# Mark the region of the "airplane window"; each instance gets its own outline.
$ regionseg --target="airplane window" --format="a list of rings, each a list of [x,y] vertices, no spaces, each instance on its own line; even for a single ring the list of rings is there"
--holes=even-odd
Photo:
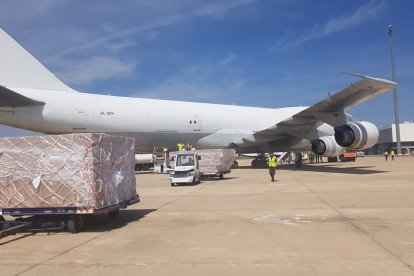
[[[196,121],[194,121],[194,124],[196,124]]]

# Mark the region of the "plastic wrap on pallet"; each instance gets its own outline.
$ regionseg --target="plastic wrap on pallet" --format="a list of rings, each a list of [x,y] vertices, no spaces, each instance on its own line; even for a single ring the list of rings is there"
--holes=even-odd
[[[235,149],[207,149],[205,150],[195,150],[190,152],[196,152],[201,158],[199,165],[201,174],[208,175],[214,175],[223,174],[231,172],[231,167],[233,164],[235,156]],[[170,158],[175,156],[178,152],[170,152]],[[171,164],[175,164],[172,161]]]
[[[92,207],[98,209],[130,200],[136,196],[136,185],[134,167],[134,149],[135,139],[98,133],[77,134],[0,138],[0,208],[35,208],[58,207]]]

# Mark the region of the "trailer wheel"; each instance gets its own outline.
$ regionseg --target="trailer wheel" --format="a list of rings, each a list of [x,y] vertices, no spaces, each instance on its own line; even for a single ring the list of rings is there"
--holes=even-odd
[[[111,211],[107,213],[108,217],[111,219],[117,219],[119,215],[120,211],[118,208],[117,210]]]
[[[3,226],[3,224],[1,222],[4,222],[5,220],[3,216],[1,215],[0,214],[0,232],[2,230]]]
[[[82,215],[77,215],[73,216],[70,216],[68,220],[68,224],[67,224],[69,232],[74,233],[78,233],[83,229],[84,225],[84,219]]]
[[[224,179],[224,174],[220,174],[219,177],[220,180]]]
[[[173,187],[177,185],[175,183],[171,183],[172,188]]]

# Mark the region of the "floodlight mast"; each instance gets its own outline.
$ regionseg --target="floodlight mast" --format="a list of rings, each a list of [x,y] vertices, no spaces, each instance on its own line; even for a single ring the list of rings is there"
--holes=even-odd
[[[397,87],[395,87],[393,91],[394,99],[394,113],[396,130],[397,148],[397,154],[401,156],[401,150],[400,129],[400,122],[399,117],[398,104]],[[389,37],[390,53],[391,57],[392,77],[392,81],[396,83],[396,75],[395,68],[394,53],[392,35],[392,26],[391,24],[387,26],[387,30]]]

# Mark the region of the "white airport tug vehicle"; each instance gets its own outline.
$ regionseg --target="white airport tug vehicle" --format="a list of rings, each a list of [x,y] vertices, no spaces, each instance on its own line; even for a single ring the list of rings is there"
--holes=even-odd
[[[189,151],[185,151],[177,154],[174,161],[175,163],[174,171],[170,173],[170,178],[171,186],[174,186],[178,184],[193,184],[200,183],[200,177],[199,160],[201,160],[200,156],[197,153]]]

